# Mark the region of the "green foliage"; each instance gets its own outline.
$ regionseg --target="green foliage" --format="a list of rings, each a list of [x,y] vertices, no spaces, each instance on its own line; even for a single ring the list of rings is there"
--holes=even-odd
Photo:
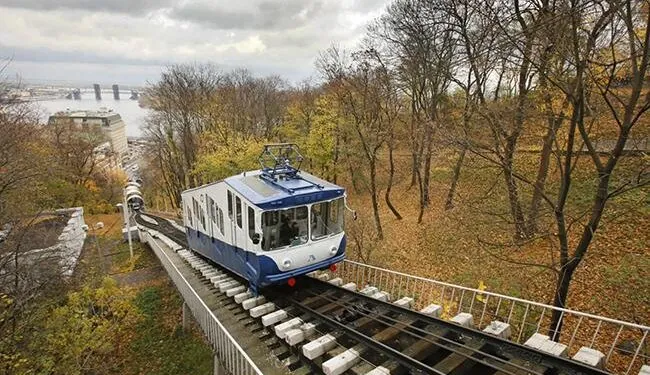
[[[286,110],[286,115],[283,123],[278,129],[278,138],[284,142],[292,142],[300,144],[304,143],[305,135],[309,132],[311,125],[311,121],[313,116],[313,112],[311,108],[305,108],[305,104],[298,102],[296,102],[289,105]]]
[[[99,288],[84,287],[78,292],[68,294],[66,303],[43,315],[47,317],[43,322],[43,334],[31,342],[35,368],[37,373],[62,374],[80,374],[84,373],[105,374],[118,372],[121,367],[121,361],[124,354],[125,345],[130,339],[140,316],[132,301],[133,296],[131,290],[119,288],[113,279],[105,278]]]
[[[165,289],[158,287],[147,287],[138,293],[135,299],[136,306],[144,318],[137,327],[137,336],[130,346],[133,373],[141,373],[167,375],[186,374],[210,374],[212,369],[212,356],[209,347],[203,343],[199,336],[189,333],[183,333],[177,321],[169,324],[169,317],[178,316],[181,301],[178,296],[169,289]]]
[[[305,150],[317,172],[329,180],[335,173],[338,142],[338,137],[339,125],[341,122],[341,115],[336,105],[335,99],[328,95],[321,95],[316,101],[316,110],[311,129],[309,131],[305,144]]]
[[[252,139],[237,138],[232,140],[226,144],[221,144],[213,141],[216,137],[208,132],[203,136],[205,145],[197,159],[197,162],[193,172],[196,176],[202,177],[203,181],[214,181],[249,170],[259,168],[258,157],[262,149],[265,142]]]

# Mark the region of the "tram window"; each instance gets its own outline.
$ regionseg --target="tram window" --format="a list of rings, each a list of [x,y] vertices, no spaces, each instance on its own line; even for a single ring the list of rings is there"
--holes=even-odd
[[[217,222],[216,211],[216,204],[214,200],[210,197],[208,197],[210,204],[210,214],[212,222],[215,223]]]
[[[240,198],[238,197],[236,197],[236,218],[237,224],[240,229],[242,228],[242,203]]]
[[[197,230],[198,228],[198,224],[200,221],[200,215],[199,211],[198,204],[197,200],[193,197],[192,199],[193,203],[193,208],[194,218],[197,224]]]
[[[206,222],[205,218],[206,210],[204,204],[203,206],[203,202],[205,202],[205,197],[202,193],[201,195],[200,198],[201,204],[197,203],[200,213],[200,221],[203,229],[207,228],[206,227]]]
[[[222,235],[224,235],[225,234],[224,229],[224,217],[223,212],[221,208],[218,209],[219,219],[219,227]]]
[[[272,226],[276,225],[279,221],[279,212],[277,211],[270,211],[268,212],[264,212],[263,218],[264,220],[264,225],[267,226]]]
[[[262,249],[266,251],[273,250],[289,246],[296,246],[305,244],[308,239],[308,209],[305,205],[299,207],[282,210],[262,212]]]
[[[193,226],[192,214],[192,210],[190,206],[188,204],[186,207],[187,210],[186,215],[187,219],[188,217],[188,221],[191,227],[192,226]]]
[[[308,214],[308,210],[306,206],[301,206],[303,207],[297,207],[295,210],[295,212],[296,220],[303,220],[307,218]]]
[[[311,234],[312,240],[316,240],[340,233],[343,231],[344,218],[343,198],[341,198],[336,200],[314,204],[311,208],[311,219],[310,223],[311,227]]]
[[[233,201],[232,194],[229,190],[227,195],[228,207],[228,216],[232,221],[233,217]]]
[[[249,237],[252,241],[255,233],[255,213],[253,209],[254,208],[248,207],[248,213],[247,211],[248,221],[248,227]]]

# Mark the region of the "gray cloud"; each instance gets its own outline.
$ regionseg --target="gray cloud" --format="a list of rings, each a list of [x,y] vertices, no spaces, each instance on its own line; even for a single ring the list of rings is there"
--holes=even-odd
[[[251,1],[239,6],[211,1],[194,1],[174,6],[169,14],[172,19],[194,22],[216,29],[227,30],[272,30],[297,28],[304,25],[317,16],[321,16],[324,5],[322,1],[287,0],[282,2],[265,0],[255,4]]]
[[[173,3],[173,0],[0,0],[0,6],[15,8],[29,9],[45,11],[73,9],[91,11],[97,12],[98,11],[134,14],[145,14],[151,11],[169,6]]]
[[[20,61],[49,62],[68,62],[98,64],[112,64],[135,65],[167,65],[168,61],[151,59],[145,60],[140,60],[118,55],[113,56],[97,54],[91,51],[65,51],[48,48],[33,48],[17,46],[11,47],[0,43],[0,59],[6,59]]]
[[[359,41],[368,22],[379,15],[388,0],[238,0],[232,1],[216,0],[69,0],[0,0],[0,24],[4,25],[0,37],[0,60],[13,56],[15,66],[19,61],[25,77],[51,74],[62,75],[64,64],[87,64],[86,72],[97,72],[90,65],[111,66],[111,74],[119,70],[133,77],[138,72],[150,72],[146,67],[188,62],[211,62],[224,67],[246,67],[260,74],[278,73],[295,82],[312,75],[314,70],[313,62],[319,52],[334,43],[351,48]],[[74,69],[66,69],[66,75]]]

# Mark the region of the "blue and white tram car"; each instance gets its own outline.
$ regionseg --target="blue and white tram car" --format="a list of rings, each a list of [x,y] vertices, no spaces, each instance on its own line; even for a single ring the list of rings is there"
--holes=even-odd
[[[261,157],[262,169],[243,173],[226,179],[182,192],[183,214],[189,246],[195,251],[246,279],[254,291],[266,286],[285,282],[293,286],[296,277],[316,270],[332,268],[344,259],[346,244],[344,228],[345,189],[291,166],[289,159],[283,156],[274,156],[275,164],[271,167],[266,166]],[[294,145],[273,145],[285,151]],[[272,154],[268,145],[263,154]]]

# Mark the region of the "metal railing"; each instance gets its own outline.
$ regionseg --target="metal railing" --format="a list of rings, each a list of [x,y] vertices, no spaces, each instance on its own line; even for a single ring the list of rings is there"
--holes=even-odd
[[[141,237],[143,241],[148,243],[158,258],[181,295],[210,343],[215,354],[215,359],[218,358],[225,370],[231,374],[243,375],[254,374],[263,374],[247,354],[225,328],[199,296],[165,252],[154,239],[149,232],[145,230],[141,230]]]
[[[345,259],[338,267],[336,274],[347,282],[354,282],[360,287],[371,285],[389,293],[392,301],[407,296],[415,299],[414,309],[421,309],[430,304],[442,306],[442,318],[448,319],[460,313],[472,313],[474,328],[484,329],[493,321],[507,322],[511,327],[511,340],[518,343],[524,343],[533,333],[541,333],[567,345],[568,355],[573,356],[582,346],[598,350],[605,355],[606,370],[620,374],[636,374],[642,366],[650,361],[650,339],[649,335],[650,327],[526,300],[477,289],[456,285],[385,269]],[[555,313],[561,323],[551,327],[551,317]]]

